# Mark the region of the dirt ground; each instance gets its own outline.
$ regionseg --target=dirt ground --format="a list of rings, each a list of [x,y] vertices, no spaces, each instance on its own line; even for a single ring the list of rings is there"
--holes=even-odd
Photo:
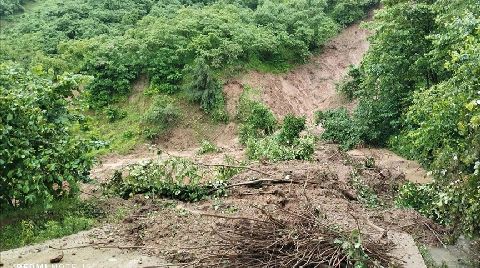
[[[82,232],[59,239],[51,240],[47,242],[0,253],[0,262],[6,267],[33,267],[31,268],[44,267],[95,268],[114,268],[123,267],[127,268],[144,267],[168,264],[163,258],[147,254],[137,250],[126,249],[122,249],[115,245],[115,241],[112,237],[112,230],[117,227],[109,226],[102,226],[104,227]],[[51,264],[50,259],[63,255],[61,262],[57,264]]]
[[[215,232],[230,217],[243,217],[254,218],[258,217],[258,208],[276,211],[279,215],[288,210],[299,210],[306,202],[317,208],[324,216],[325,223],[347,230],[352,230],[359,227],[363,235],[384,241],[389,241],[396,246],[392,253],[403,267],[424,267],[423,260],[417,249],[413,238],[426,244],[433,245],[439,244],[434,232],[442,233],[442,229],[412,210],[405,210],[390,208],[368,208],[360,202],[358,194],[349,182],[353,170],[357,171],[364,183],[369,185],[376,193],[381,201],[387,203],[391,202],[391,192],[406,180],[394,170],[377,164],[373,169],[362,166],[367,158],[352,157],[332,144],[318,144],[313,162],[291,161],[272,163],[259,163],[252,166],[257,171],[247,170],[233,177],[230,182],[232,185],[265,178],[267,173],[269,179],[277,180],[288,178],[293,183],[279,183],[256,185],[241,185],[231,188],[226,197],[193,203],[187,203],[163,199],[154,200],[145,198],[140,195],[130,200],[119,200],[116,205],[134,208],[120,224],[108,225],[97,229],[34,246],[9,251],[2,253],[2,260],[7,266],[16,263],[48,263],[49,259],[60,254],[64,247],[64,264],[71,263],[88,267],[117,267],[121,263],[127,267],[149,267],[153,265],[167,265],[182,264],[187,267],[194,267],[200,264],[194,261],[208,258],[216,249],[215,245],[221,242]],[[221,163],[221,153],[197,158],[204,163]]]
[[[347,74],[349,66],[359,64],[369,45],[367,39],[370,34],[368,30],[364,29],[358,25],[354,25],[345,29],[345,30],[326,44],[321,53],[312,57],[307,63],[299,66],[285,74],[275,74],[252,72],[231,81],[226,87],[227,96],[238,96],[241,92],[241,88],[247,85],[261,90],[263,100],[273,111],[277,116],[282,117],[289,113],[306,116],[311,119],[314,111],[343,107],[351,109],[356,105],[342,98],[336,91],[336,84]]]

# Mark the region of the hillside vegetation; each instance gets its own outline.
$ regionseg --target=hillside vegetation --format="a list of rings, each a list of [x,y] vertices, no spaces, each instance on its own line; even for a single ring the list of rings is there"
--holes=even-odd
[[[326,129],[324,138],[340,142],[345,149],[362,143],[387,146],[407,157],[418,161],[430,169],[436,179],[433,184],[425,186],[406,185],[400,192],[399,204],[413,207],[445,224],[456,226],[473,235],[478,235],[480,230],[480,127],[480,6],[477,0],[465,1],[428,0],[400,1],[384,1],[384,8],[379,11],[370,27],[375,30],[370,49],[360,66],[351,69],[349,78],[338,87],[348,97],[358,99],[359,105],[351,116],[344,109],[318,114],[318,121],[323,123]]]
[[[393,261],[368,252],[359,223],[375,230],[380,240],[390,241],[386,234],[392,230],[416,236],[427,232],[442,244],[445,233],[478,238],[480,233],[480,3],[476,0],[84,0],[0,0],[0,237],[2,250],[39,242],[90,228],[98,221],[122,221],[126,225],[142,223],[144,214],[162,206],[151,215],[173,209],[180,214],[196,214],[176,205],[200,202],[204,213],[211,206],[215,213],[236,213],[235,201],[243,214],[259,204],[273,205],[282,209],[305,198],[309,209],[296,211],[309,211],[311,238],[318,241],[317,220],[323,217],[319,204],[346,224],[348,232],[340,232],[341,224],[324,225],[332,230],[326,256],[338,256],[337,267],[366,267],[380,260],[386,263]],[[347,77],[338,84],[338,91],[351,102],[345,105],[339,102],[327,107],[349,107],[333,110],[311,111],[305,108],[300,116],[285,108],[281,117],[266,104],[281,102],[274,98],[270,103],[254,88],[260,86],[236,81],[230,96],[225,94],[233,76],[250,71],[255,74],[278,73],[288,87],[275,95],[298,95],[315,87],[312,93],[279,106],[302,105],[302,101],[325,91],[321,80],[328,80],[329,92],[351,62],[337,56],[354,49],[350,41],[362,36],[361,52],[347,53],[345,57],[359,59],[368,46],[365,32],[357,36],[358,24],[343,32],[351,38],[329,41],[345,28],[365,18],[374,7],[378,7],[373,20],[364,24],[371,30],[370,47],[360,65],[350,67]],[[402,170],[377,166],[373,157],[357,158],[344,151],[365,146],[387,147],[399,154],[422,164],[435,177],[431,184],[408,183]],[[149,233],[182,242],[172,222],[179,219],[161,214],[164,220],[151,224],[164,229]],[[295,79],[282,74],[323,51],[331,56],[318,59],[302,71],[308,79]],[[91,179],[96,157],[107,153],[114,153],[113,162],[96,181]],[[176,130],[189,130],[187,134],[179,132],[183,139],[196,139],[202,145],[187,152],[168,137]],[[148,245],[146,225],[124,236],[135,236],[134,245]],[[148,157],[127,155],[130,159],[114,158],[135,149],[152,151]],[[201,236],[208,224],[199,224],[189,231]],[[209,138],[225,135],[229,148]],[[300,266],[309,253],[298,253],[293,259]],[[139,216],[127,223],[128,205]],[[281,224],[296,226],[303,215],[295,215],[296,220]],[[164,140],[172,143],[172,147],[156,148]],[[321,109],[322,99],[307,106]],[[312,68],[321,68],[326,77],[312,72]],[[315,128],[306,112],[314,113]],[[283,231],[273,234],[281,240],[285,237]],[[276,252],[265,258],[275,262]],[[296,198],[291,196],[291,187],[296,187]],[[237,192],[244,186],[249,192]],[[380,247],[382,254],[390,250]]]
[[[197,104],[216,121],[223,122],[229,120],[225,107],[221,78],[230,70],[255,69],[270,71],[284,70],[293,64],[302,62],[343,27],[364,17],[369,9],[379,1],[372,0],[313,1],[299,0],[277,1],[181,1],[128,0],[124,1],[99,0],[37,1],[24,13],[18,13],[25,2],[11,1],[2,2],[16,8],[2,8],[2,18],[0,59],[2,63],[1,106],[1,186],[0,200],[3,209],[42,203],[48,204],[53,199],[75,193],[76,182],[87,177],[91,162],[92,150],[113,143],[116,149],[148,139],[154,139],[176,124],[183,115],[178,103],[187,100]],[[132,84],[143,75],[149,82],[132,99],[126,101],[132,92]],[[64,189],[67,182],[69,191]]]

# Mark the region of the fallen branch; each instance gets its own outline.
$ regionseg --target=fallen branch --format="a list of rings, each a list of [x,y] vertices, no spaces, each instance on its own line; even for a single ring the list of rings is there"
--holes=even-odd
[[[259,180],[254,180],[250,181],[242,182],[234,184],[227,185],[226,188],[230,188],[240,186],[256,185],[264,183],[280,184],[289,183],[295,184],[299,184],[302,182],[298,181],[294,181],[289,179],[257,179]]]
[[[52,246],[48,246],[51,248],[57,250],[67,250],[74,249],[85,248],[89,247],[101,249],[99,248],[109,248],[128,249],[156,249],[155,247],[139,246],[126,246],[116,245],[118,246],[111,245],[107,245],[106,241],[105,243],[98,243],[82,245],[75,246],[69,247],[64,248],[64,247],[59,248]]]
[[[426,227],[433,233],[436,238],[441,244],[445,249],[446,247],[446,246],[435,231],[434,230],[427,222],[423,222]]]
[[[257,221],[261,221],[263,220],[249,218],[245,217],[239,217],[229,216],[218,214],[205,213],[205,212],[194,210],[189,209],[182,206],[181,208],[188,212],[192,214],[203,216],[213,217],[217,218],[221,218],[231,220],[242,220]]]
[[[362,262],[350,256],[349,249],[345,249],[342,242],[349,238],[351,232],[332,228],[318,217],[318,212],[309,205],[303,209],[274,211],[258,208],[261,220],[247,219],[250,221],[240,220],[233,220],[222,223],[214,230],[219,239],[220,244],[226,244],[222,248],[211,248],[211,255],[199,264],[202,267],[251,267],[255,268],[266,267],[322,267],[326,266],[338,268],[343,267],[352,267],[356,265],[364,265],[368,267],[375,267],[379,265],[387,268],[395,259],[388,254],[392,247],[391,243],[374,240],[366,235],[362,235],[362,245],[361,250],[369,257]]]
[[[212,164],[198,163],[194,163],[197,165],[208,167],[221,167],[245,169],[253,171],[267,176],[273,176],[273,175],[263,171],[246,166],[242,166],[223,164]]]

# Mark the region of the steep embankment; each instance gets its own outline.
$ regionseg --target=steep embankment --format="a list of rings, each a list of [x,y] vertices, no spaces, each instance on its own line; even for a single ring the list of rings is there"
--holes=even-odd
[[[260,90],[262,99],[273,111],[280,118],[289,113],[306,116],[311,119],[314,111],[343,107],[354,107],[355,104],[345,100],[336,92],[335,86],[346,74],[350,65],[358,64],[368,49],[368,41],[369,31],[362,28],[358,23],[346,28],[336,37],[329,41],[321,52],[311,57],[308,63],[301,65],[286,73],[282,74],[263,73],[252,71],[232,79],[226,83],[224,89],[227,99],[227,110],[232,118],[235,116],[238,102],[245,86],[253,87]],[[242,149],[238,142],[236,123],[231,123],[212,127],[211,125],[202,123],[203,116],[200,112],[185,106],[187,110],[184,119],[179,126],[172,130],[168,135],[157,141],[157,147],[173,155],[187,157],[194,157],[201,139],[199,135],[223,148],[223,152],[238,155],[242,154]],[[108,177],[114,170],[139,161],[157,157],[154,153],[148,150],[146,146],[142,146],[129,155],[110,155],[103,158],[100,165],[93,170],[93,177]],[[221,156],[213,159],[221,161]]]
[[[289,113],[306,116],[311,119],[314,111],[330,109],[346,106],[351,108],[355,105],[343,99],[336,91],[335,86],[347,73],[350,65],[358,65],[369,47],[367,39],[370,34],[369,31],[356,24],[345,29],[336,37],[327,43],[321,53],[312,57],[308,63],[299,66],[285,74],[275,74],[251,72],[228,83],[225,88],[226,96],[234,96],[241,92],[241,88],[246,85],[261,89],[263,101],[272,109],[275,114],[281,117]]]

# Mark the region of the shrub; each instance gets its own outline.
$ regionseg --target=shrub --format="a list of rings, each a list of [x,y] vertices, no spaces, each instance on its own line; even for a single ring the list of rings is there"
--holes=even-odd
[[[232,178],[234,176],[240,173],[245,169],[240,167],[245,165],[248,164],[244,161],[239,161],[228,155],[224,155],[224,160],[225,166],[220,166],[216,168],[216,180],[220,181],[221,182],[225,182]],[[236,167],[230,167],[233,166],[238,166],[238,168]]]
[[[435,182],[427,185],[416,185],[412,183],[408,183],[401,188],[396,200],[396,204],[401,207],[407,207],[416,209],[421,213],[443,224],[451,227],[459,233],[462,233],[472,237],[478,237],[480,228],[480,206],[478,202],[480,199],[480,176],[475,176],[469,177],[464,180],[458,180],[448,184]]]
[[[126,112],[110,106],[108,106],[104,111],[106,117],[109,122],[111,123],[124,118],[127,116]]]
[[[92,149],[86,141],[78,139],[70,134],[69,128],[74,118],[68,109],[66,97],[71,95],[71,91],[82,77],[66,75],[57,77],[53,80],[38,67],[35,74],[7,64],[0,64],[0,71],[0,144],[0,206],[2,210],[9,207],[27,206],[41,203],[48,205],[54,199],[75,195],[77,188],[77,182],[87,180],[92,163],[92,159],[86,155]]]
[[[219,148],[213,143],[207,140],[203,140],[201,144],[201,146],[198,152],[200,154],[205,154],[217,152],[219,151]]]
[[[0,3],[0,16],[10,15],[15,13],[18,12],[22,12],[24,9],[23,4],[27,2],[29,0],[2,0]]]
[[[360,86],[361,82],[361,72],[359,68],[359,67],[350,66],[347,77],[346,77],[338,84],[336,86],[337,91],[344,96],[349,100],[351,100],[355,99],[360,96],[362,95]]]
[[[289,114],[284,118],[281,130],[280,131],[279,138],[282,143],[287,145],[295,143],[293,142],[300,137],[300,133],[305,129],[305,124],[306,118],[304,117],[297,117],[293,115]]]
[[[71,199],[65,199],[53,201],[50,208],[46,209],[42,204],[36,204],[32,207],[9,210],[0,216],[0,221],[2,224],[0,227],[0,250],[7,250],[35,243],[39,243],[47,240],[61,237],[91,228],[96,223],[99,218],[104,216],[104,211],[98,207],[97,203],[90,201],[82,201],[75,198]]]
[[[269,160],[274,161],[297,160],[311,160],[315,147],[315,138],[311,136],[304,137],[295,139],[291,145],[285,145],[281,140],[278,134],[258,139],[249,139],[247,142],[247,151],[246,153],[249,159],[256,160]]]
[[[200,104],[201,108],[206,112],[212,115],[213,118],[218,121],[224,122],[228,121],[228,114],[225,107],[225,100],[223,94],[223,85],[213,76],[209,66],[207,65],[206,61],[200,58],[196,60],[195,64],[192,71],[193,73],[191,80],[187,85],[187,91],[192,99]]]
[[[358,171],[352,171],[351,177],[350,179],[350,183],[355,190],[359,201],[368,207],[373,208],[374,208],[378,207],[382,205],[382,203],[375,192],[369,185],[364,182],[362,178],[357,172]]]
[[[344,26],[351,24],[365,17],[369,10],[380,2],[379,0],[328,0],[329,7],[330,11],[329,13],[335,21]]]
[[[220,181],[202,182],[204,175],[197,165],[189,160],[182,158],[171,158],[162,162],[148,161],[142,163],[129,166],[127,176],[123,177],[121,172],[117,171],[106,187],[107,192],[115,194],[125,198],[129,198],[136,194],[142,194],[153,197],[158,196],[192,202],[200,200],[212,195],[220,195],[224,193],[224,182]]]
[[[180,109],[173,104],[173,99],[167,96],[156,96],[153,101],[150,107],[146,112],[143,119],[146,131],[147,138],[154,138],[160,133],[164,132],[169,128],[173,126],[178,122],[182,115]]]
[[[323,112],[319,111],[315,113],[315,120],[316,124],[321,123],[322,127],[325,129],[321,136],[321,138],[326,140],[335,142],[339,142],[342,149],[350,149],[359,144],[361,140],[356,127],[355,123],[344,107],[339,109],[330,111]]]
[[[259,138],[267,136],[272,134],[275,130],[277,126],[277,121],[275,117],[269,108],[261,102],[250,99],[249,93],[251,89],[247,88],[242,95],[240,99],[238,110],[237,118],[241,123],[239,131],[240,142],[245,145],[250,138]]]

